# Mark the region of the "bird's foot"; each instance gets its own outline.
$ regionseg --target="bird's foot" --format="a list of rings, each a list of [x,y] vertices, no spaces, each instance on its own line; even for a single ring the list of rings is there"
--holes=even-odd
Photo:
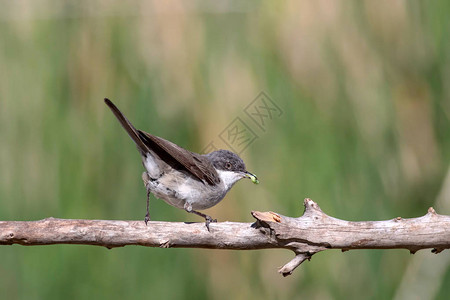
[[[208,231],[210,231],[209,224],[212,223],[217,223],[217,219],[213,219],[212,217],[194,210],[192,210],[192,207],[185,207],[186,211],[190,212],[188,213],[193,213],[204,218],[205,220],[205,224]]]
[[[145,216],[144,221],[146,225],[146,227],[149,220],[150,222],[150,217],[148,212]]]
[[[211,219],[213,218],[207,215],[205,215],[205,224],[208,231],[210,231],[209,224],[212,223],[217,223],[217,219]]]

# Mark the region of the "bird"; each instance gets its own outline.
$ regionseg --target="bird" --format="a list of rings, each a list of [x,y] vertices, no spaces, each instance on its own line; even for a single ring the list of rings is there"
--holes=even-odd
[[[248,178],[255,184],[259,183],[257,176],[247,170],[244,162],[239,155],[228,150],[218,150],[205,154],[199,154],[185,149],[167,140],[135,128],[132,124],[113,103],[107,97],[103,100],[111,110],[122,126],[134,142],[141,155],[145,171],[141,174],[147,193],[147,209],[144,221],[146,226],[150,219],[149,208],[150,192],[157,198],[164,200],[167,204],[197,215],[205,219],[205,224],[208,231],[210,223],[218,221],[211,217],[198,211],[213,207],[221,201],[236,182],[244,178]]]

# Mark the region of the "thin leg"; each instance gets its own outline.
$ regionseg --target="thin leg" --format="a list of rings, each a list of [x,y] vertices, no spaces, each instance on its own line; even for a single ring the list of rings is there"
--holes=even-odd
[[[150,220],[149,209],[149,204],[150,190],[148,185],[149,183],[150,178],[147,172],[143,172],[142,175],[143,182],[147,192],[146,212],[146,214],[144,220],[146,227],[149,220]]]
[[[209,225],[212,221],[213,223],[217,222],[217,219],[211,219],[213,218],[207,215],[194,210],[189,211],[187,212],[193,213],[204,218],[205,220],[205,224],[207,228],[208,231],[210,231]]]
[[[144,220],[146,225],[146,227],[149,220],[150,220],[149,209],[149,203],[150,191],[151,190],[147,189],[147,198],[146,207],[147,211],[146,209],[146,214]]]

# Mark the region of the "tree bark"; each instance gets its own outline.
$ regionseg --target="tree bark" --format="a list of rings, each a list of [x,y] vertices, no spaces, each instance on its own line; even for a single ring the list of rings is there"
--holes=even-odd
[[[434,253],[450,248],[450,216],[438,215],[431,207],[427,214],[419,218],[405,219],[399,217],[391,220],[381,221],[349,222],[331,217],[322,212],[318,205],[310,199],[304,199],[305,211],[302,217],[296,218],[287,217],[273,212],[252,212],[256,223],[239,223],[231,222],[211,223],[209,232],[203,223],[160,222],[150,221],[147,227],[143,221],[78,220],[49,218],[38,221],[0,221],[0,245],[20,244],[25,245],[78,244],[103,246],[108,248],[121,247],[128,245],[136,245],[167,248],[174,247],[246,250],[276,248],[291,249],[295,254],[295,258],[278,270],[284,276],[290,275],[296,267],[316,253],[328,249],[340,249],[344,251],[358,249],[387,249],[404,248],[413,253],[421,249],[432,248]]]

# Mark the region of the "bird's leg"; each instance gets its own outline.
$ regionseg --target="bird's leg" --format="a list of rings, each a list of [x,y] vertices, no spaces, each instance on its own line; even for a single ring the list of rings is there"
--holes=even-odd
[[[214,219],[210,216],[194,210],[192,210],[191,213],[193,213],[204,218],[205,220],[205,224],[207,228],[208,231],[210,231],[209,224],[212,223],[216,223],[217,221],[217,219]]]
[[[190,213],[193,213],[204,218],[205,218],[205,220],[209,223],[213,222],[217,222],[217,219],[211,219],[213,218],[209,216],[200,212],[193,210],[191,210]]]
[[[144,221],[147,226],[148,221],[150,220],[149,209],[149,205],[150,189],[148,185],[150,179],[147,173],[148,172],[143,172],[142,177],[145,186],[147,191],[146,211],[146,214],[144,220]]]
[[[209,224],[213,222],[217,222],[217,219],[213,219],[213,218],[207,215],[197,211],[193,210],[191,205],[190,204],[186,202],[184,206],[184,209],[189,213],[193,213],[204,218],[205,220],[205,224],[207,228],[208,231],[210,231]]]
[[[148,221],[150,220],[149,209],[149,203],[150,191],[151,190],[147,189],[147,193],[146,210],[146,214],[144,220],[144,221],[147,226]]]

